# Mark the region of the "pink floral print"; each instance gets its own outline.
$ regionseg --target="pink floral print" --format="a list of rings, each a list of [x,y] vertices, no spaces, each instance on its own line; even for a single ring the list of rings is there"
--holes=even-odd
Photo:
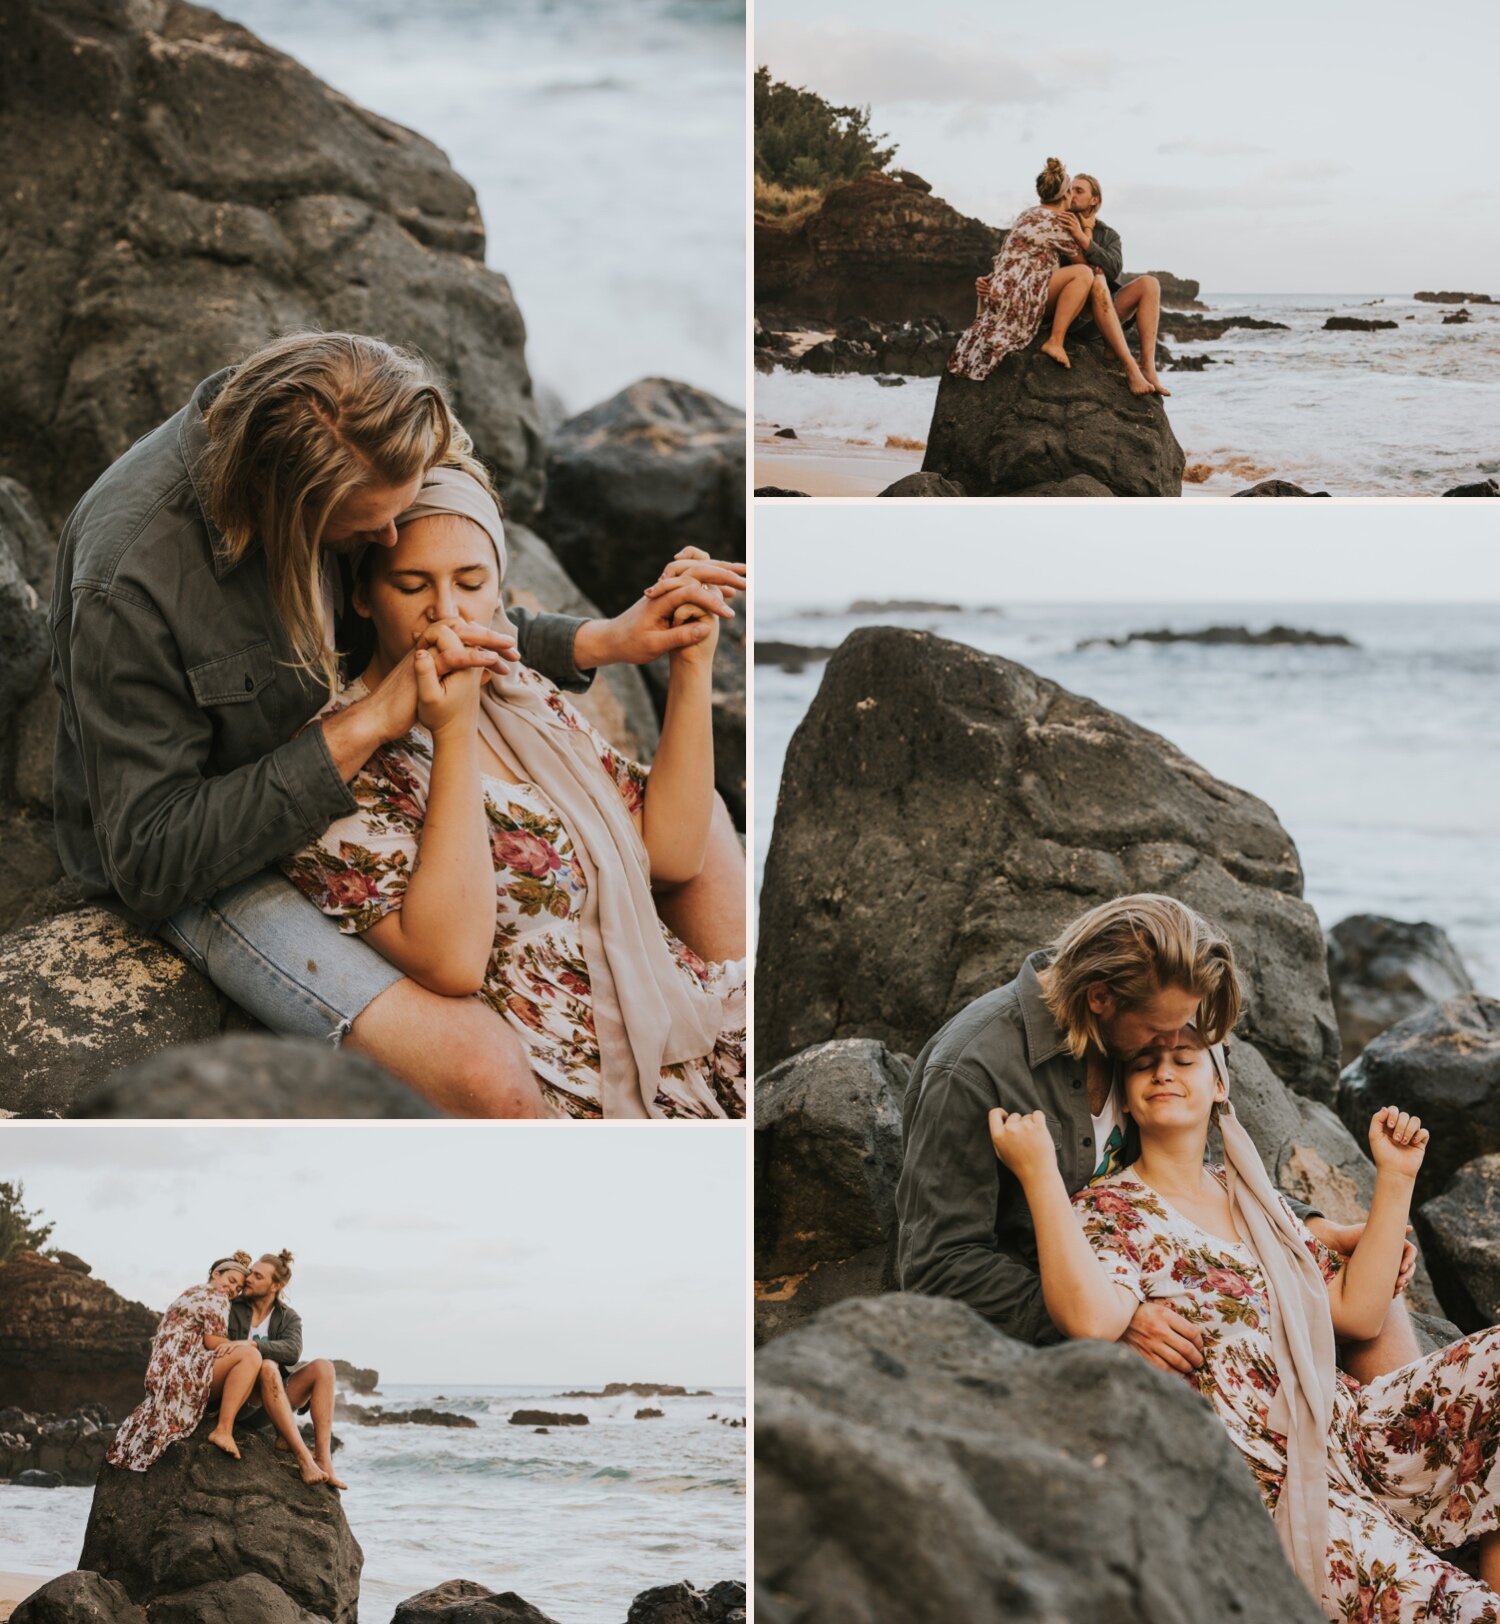
[[[948,362],[948,371],[977,381],[986,378],[1009,352],[1025,348],[1039,332],[1045,315],[1050,278],[1075,248],[1074,240],[1055,212],[1039,206],[1021,212],[1007,233],[989,279],[990,297],[980,300],[975,321],[962,334]]]
[[[168,1307],[155,1333],[145,1379],[146,1398],[120,1426],[105,1458],[111,1466],[144,1473],[172,1443],[190,1435],[205,1415],[211,1396],[214,1354],[203,1342],[205,1334],[225,1335],[230,1301],[214,1286],[206,1283],[188,1288]]]

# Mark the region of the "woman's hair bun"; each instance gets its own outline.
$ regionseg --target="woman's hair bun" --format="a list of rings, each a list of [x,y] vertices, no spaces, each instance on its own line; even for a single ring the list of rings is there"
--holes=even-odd
[[[1068,177],[1066,169],[1061,160],[1055,157],[1047,157],[1045,169],[1036,177],[1036,188],[1039,199],[1044,203],[1054,203],[1062,197]]]
[[[234,1252],[232,1260],[243,1267],[247,1268],[252,1264],[252,1259],[249,1253],[243,1250]]]
[[[1056,157],[1048,157],[1046,161],[1046,171],[1049,173],[1061,173],[1066,171],[1060,159]]]

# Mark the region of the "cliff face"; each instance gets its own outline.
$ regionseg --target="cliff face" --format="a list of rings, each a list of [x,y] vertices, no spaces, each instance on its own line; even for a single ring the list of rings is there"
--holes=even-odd
[[[818,210],[787,226],[757,219],[754,245],[757,306],[781,306],[807,317],[834,322],[857,316],[879,321],[903,321],[937,314],[956,327],[966,326],[975,312],[974,279],[990,270],[1005,233],[959,212],[939,198],[883,175],[871,174],[831,190]]]
[[[126,1299],[88,1274],[86,1265],[49,1260],[33,1252],[21,1252],[0,1266],[0,1405],[62,1414],[88,1404],[101,1404],[117,1419],[132,1410],[143,1396],[143,1378],[159,1313]]]

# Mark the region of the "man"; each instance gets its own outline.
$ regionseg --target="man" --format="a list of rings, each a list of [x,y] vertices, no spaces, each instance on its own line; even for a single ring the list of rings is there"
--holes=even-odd
[[[1161,304],[1160,282],[1154,275],[1138,276],[1122,289],[1123,251],[1120,235],[1097,217],[1103,196],[1098,180],[1082,172],[1073,178],[1068,193],[1068,210],[1061,216],[1065,224],[1075,219],[1074,238],[1084,258],[1103,278],[1102,288],[1097,277],[1087,314],[1106,336],[1112,322],[1118,328],[1123,343],[1123,327],[1133,321],[1138,324],[1141,369],[1157,394],[1171,395],[1157,377],[1155,359]]]
[[[166,940],[273,1031],[345,1042],[375,1057],[444,1110],[469,1115],[534,1116],[545,1109],[517,1037],[483,1001],[431,994],[316,910],[271,865],[354,808],[348,783],[378,746],[403,734],[415,720],[414,654],[368,697],[306,727],[326,699],[337,647],[349,649],[355,632],[337,613],[349,596],[348,557],[364,544],[395,545],[395,523],[431,465],[469,455],[469,440],[428,369],[415,358],[364,335],[304,333],[281,339],[201,383],[185,407],[120,458],[83,497],[61,533],[52,612],[54,681],[62,696],[55,765],[56,834],[64,866],[88,894],[109,899]],[[521,655],[562,687],[586,688],[600,664],[645,662],[706,635],[702,619],[672,624],[679,609],[727,615],[719,589],[740,590],[744,568],[685,554],[614,621],[514,612],[517,640],[463,622],[458,651],[438,654],[439,674],[468,665],[494,668]],[[670,926],[704,957],[727,960],[743,953],[743,857],[726,811],[719,805],[704,871],[660,904]]]
[[[268,1418],[283,1433],[278,1447],[290,1448],[285,1435],[297,1430],[296,1415],[310,1410],[315,1443],[309,1461],[305,1445],[298,1459],[305,1482],[326,1481],[337,1490],[348,1487],[334,1472],[331,1453],[331,1433],[336,1371],[327,1358],[301,1364],[303,1334],[301,1318],[282,1298],[291,1277],[292,1253],[284,1250],[278,1254],[265,1254],[247,1271],[241,1295],[231,1302],[227,1334],[231,1342],[248,1341],[258,1345],[262,1358],[258,1379],[258,1396]]]
[[[1016,979],[977,1000],[947,1023],[917,1056],[903,1101],[904,1160],[897,1193],[899,1274],[903,1289],[963,1300],[1010,1335],[1039,1346],[1061,1340],[1043,1304],[1032,1223],[1021,1187],[994,1155],[987,1126],[990,1109],[1045,1112],[1069,1194],[1133,1156],[1133,1129],[1119,1115],[1112,1088],[1114,1058],[1158,1042],[1171,1045],[1182,1027],[1193,1022],[1209,1043],[1223,1040],[1239,1016],[1240,998],[1231,944],[1194,911],[1168,897],[1144,893],[1104,903],[1073,922],[1049,951],[1031,954]],[[1122,1340],[1160,1368],[1188,1373],[1203,1364],[1202,1337],[1196,1326],[1162,1302],[1146,1302],[1136,1312]],[[1362,1381],[1411,1361],[1419,1354],[1404,1303],[1397,1297],[1380,1338],[1344,1349],[1343,1367]],[[1339,1225],[1294,1202],[1319,1239],[1347,1256],[1365,1226]],[[1416,1252],[1407,1245],[1399,1286],[1411,1278]]]

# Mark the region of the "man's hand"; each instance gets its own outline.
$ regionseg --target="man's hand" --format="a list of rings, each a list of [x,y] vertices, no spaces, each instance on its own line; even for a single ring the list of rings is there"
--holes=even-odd
[[[1168,1371],[1189,1374],[1204,1363],[1202,1332],[1192,1322],[1163,1302],[1144,1302],[1136,1310],[1120,1341],[1131,1347],[1150,1363]]]
[[[641,598],[612,620],[587,621],[579,628],[574,645],[574,663],[582,671],[617,663],[646,664],[664,654],[691,647],[708,639],[714,630],[709,618],[731,619],[735,614],[724,599],[747,588],[745,564],[715,560],[699,548],[683,548],[667,566],[659,580],[646,588]],[[701,612],[701,617],[673,625],[674,615],[686,606]]]
[[[1306,1227],[1331,1250],[1347,1258],[1352,1255],[1365,1230],[1365,1223],[1349,1224],[1338,1224],[1322,1217],[1314,1217],[1306,1220]],[[1408,1239],[1404,1245],[1393,1296],[1399,1295],[1407,1289],[1414,1275],[1418,1248]],[[1412,1225],[1407,1225],[1407,1235],[1412,1234]]]

